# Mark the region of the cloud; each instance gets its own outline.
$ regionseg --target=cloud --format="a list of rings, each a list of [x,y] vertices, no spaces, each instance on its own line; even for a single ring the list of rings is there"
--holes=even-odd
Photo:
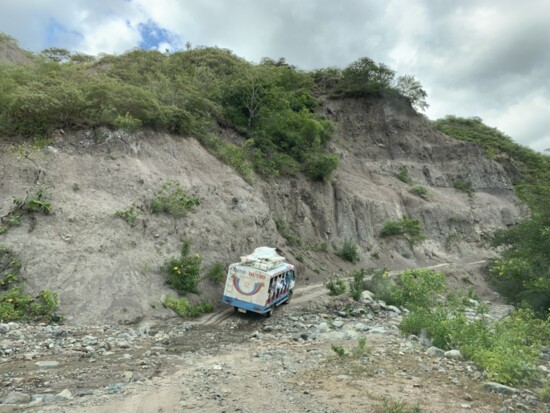
[[[235,0],[154,0],[113,0],[109,1],[73,0],[29,0],[25,1],[3,0],[0,29],[19,39],[24,47],[37,51],[53,45],[93,54],[102,52],[117,53],[136,47],[176,50],[186,44],[216,46],[230,49],[247,60],[257,62],[264,56],[275,58],[284,57],[289,63],[304,69],[332,66],[344,67],[361,57],[367,56],[378,62],[386,63],[400,74],[413,74],[426,88],[430,105],[427,115],[435,119],[449,113],[461,116],[478,116],[522,143],[538,149],[550,147],[550,139],[545,131],[550,129],[550,84],[547,79],[550,68],[550,2],[543,0],[520,2],[516,0],[390,0],[386,1],[366,0]]]

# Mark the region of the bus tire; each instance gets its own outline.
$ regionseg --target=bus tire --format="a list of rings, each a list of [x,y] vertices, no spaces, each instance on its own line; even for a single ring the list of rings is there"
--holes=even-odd
[[[273,308],[271,308],[265,313],[265,317],[267,318],[270,318],[273,314]]]

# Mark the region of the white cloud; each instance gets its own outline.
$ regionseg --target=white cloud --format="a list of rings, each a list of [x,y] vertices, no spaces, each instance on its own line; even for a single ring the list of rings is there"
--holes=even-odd
[[[550,99],[550,87],[546,76],[550,71],[550,2],[546,0],[531,0],[525,3],[514,0],[437,0],[390,0],[386,2],[374,0],[300,0],[200,0],[95,0],[29,0],[23,1],[3,0],[0,29],[16,37],[24,47],[37,51],[52,45],[94,54],[120,52],[138,46],[141,40],[139,25],[152,22],[175,36],[162,40],[159,50],[185,44],[217,46],[231,49],[238,55],[255,62],[266,56],[274,58],[285,57],[288,62],[304,69],[331,66],[343,67],[363,56],[385,63],[402,74],[414,74],[428,91],[430,108],[427,114],[433,118],[451,114],[462,116],[481,116],[489,125],[497,127],[522,143],[540,150],[550,146],[546,130],[550,130],[550,117],[547,104]],[[62,29],[48,34],[53,18]]]

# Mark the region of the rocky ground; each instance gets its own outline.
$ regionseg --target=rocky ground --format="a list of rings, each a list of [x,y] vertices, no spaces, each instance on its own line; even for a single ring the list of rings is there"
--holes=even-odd
[[[314,288],[298,294],[290,304],[279,308],[271,319],[224,312],[195,321],[176,320],[159,324],[147,323],[137,326],[62,326],[0,324],[0,375],[1,397],[0,412],[20,411],[39,412],[232,412],[368,412],[400,411],[384,409],[384,402],[396,408],[402,403],[423,412],[477,412],[550,411],[550,405],[542,403],[533,389],[514,389],[488,383],[481,371],[454,352],[441,353],[422,338],[401,336],[397,326],[402,316],[401,310],[371,299],[368,293],[364,293],[362,302],[356,303],[347,298],[331,298]],[[491,305],[491,317],[502,317],[508,310],[508,306]],[[540,370],[550,370],[550,352],[541,354]]]

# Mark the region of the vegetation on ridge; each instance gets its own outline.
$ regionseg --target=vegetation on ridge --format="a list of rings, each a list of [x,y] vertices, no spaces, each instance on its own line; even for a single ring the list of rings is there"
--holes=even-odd
[[[166,54],[156,51],[136,49],[117,56],[109,55],[89,56],[58,48],[50,48],[37,55],[24,52],[32,58],[32,64],[20,65],[0,62],[0,134],[13,137],[46,137],[58,128],[94,128],[103,126],[131,131],[144,127],[197,138],[221,159],[245,176],[249,176],[252,169],[264,175],[295,174],[302,171],[312,180],[326,180],[338,166],[338,157],[328,152],[327,145],[333,130],[332,123],[318,112],[319,101],[316,94],[327,90],[328,76],[334,79],[333,94],[351,96],[402,94],[418,107],[425,107],[426,93],[412,75],[395,78],[394,71],[367,58],[360,59],[344,69],[332,69],[306,73],[286,63],[284,59],[274,60],[265,57],[259,64],[252,64],[224,49],[206,47]],[[220,125],[233,130],[238,138],[231,143],[217,137],[216,130]],[[0,42],[17,43],[8,36],[2,34]]]
[[[494,282],[502,293],[515,304],[528,306],[543,318],[550,316],[550,156],[535,151],[518,144],[497,129],[486,126],[479,118],[460,118],[453,115],[433,122],[439,130],[456,139],[478,143],[484,150],[488,156],[501,164],[513,178],[517,195],[530,206],[531,216],[521,223],[511,228],[497,231],[493,244],[504,248],[502,258],[494,261],[491,268]]]

